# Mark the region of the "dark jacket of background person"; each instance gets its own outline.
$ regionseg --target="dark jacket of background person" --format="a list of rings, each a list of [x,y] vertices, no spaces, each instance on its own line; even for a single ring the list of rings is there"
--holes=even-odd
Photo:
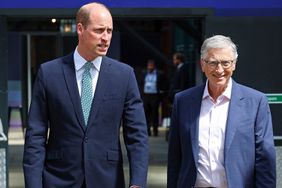
[[[192,63],[188,63],[190,64],[184,62],[184,55],[180,53],[175,53],[173,56],[173,62],[175,66],[175,70],[171,77],[172,77],[171,80],[169,92],[169,96],[171,103],[173,100],[174,96],[177,92],[182,91],[191,87],[195,85],[195,81],[194,66]]]
[[[157,92],[160,97],[161,97],[166,90],[166,88],[167,88],[165,84],[167,84],[167,80],[162,72],[163,71],[157,70],[156,69],[157,79]],[[143,71],[142,74],[142,79],[140,79],[140,84],[139,88],[140,88],[141,95],[144,95],[144,89],[145,79],[147,72],[148,71]]]
[[[175,93],[186,89],[190,87],[189,78],[189,67],[187,63],[183,63],[180,68],[176,68],[175,73],[172,80],[171,90]]]

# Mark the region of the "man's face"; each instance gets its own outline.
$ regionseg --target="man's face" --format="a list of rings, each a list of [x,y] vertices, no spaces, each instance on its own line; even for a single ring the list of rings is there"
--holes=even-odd
[[[152,62],[148,62],[147,65],[147,69],[150,73],[151,72],[155,69],[155,64]]]
[[[236,67],[236,64],[234,54],[230,48],[220,48],[218,49],[210,49],[207,51],[207,55],[205,59],[201,60],[201,64],[202,70],[205,74],[209,82],[209,89],[225,87],[227,86],[228,82],[234,71]],[[220,64],[225,62],[231,62],[230,67],[224,68],[224,64]],[[211,65],[215,63],[219,63],[215,65],[217,66]]]
[[[80,23],[77,25],[78,27],[77,31],[79,36],[79,44],[83,52],[87,54],[85,55],[91,59],[95,59],[96,57],[106,55],[111,41],[112,36],[113,26],[112,18],[110,14],[106,9],[102,8],[94,10],[90,14],[89,21],[88,25],[85,26]]]
[[[176,66],[180,63],[179,58],[178,60],[175,54],[173,57],[173,64]]]

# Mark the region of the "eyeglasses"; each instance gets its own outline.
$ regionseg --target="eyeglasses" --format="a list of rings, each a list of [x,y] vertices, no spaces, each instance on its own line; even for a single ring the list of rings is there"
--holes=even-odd
[[[235,60],[231,60],[219,61],[211,61],[203,60],[210,68],[214,69],[218,67],[218,64],[221,64],[222,68],[225,69],[226,69],[230,68],[232,64]]]

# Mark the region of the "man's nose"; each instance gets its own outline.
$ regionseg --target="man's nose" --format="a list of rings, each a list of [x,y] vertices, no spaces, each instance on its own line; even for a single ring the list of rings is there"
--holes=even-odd
[[[112,34],[110,34],[106,31],[105,30],[102,34],[102,39],[105,40],[109,40],[111,35]]]
[[[219,62],[216,67],[216,71],[218,72],[222,72],[224,69],[221,63]]]

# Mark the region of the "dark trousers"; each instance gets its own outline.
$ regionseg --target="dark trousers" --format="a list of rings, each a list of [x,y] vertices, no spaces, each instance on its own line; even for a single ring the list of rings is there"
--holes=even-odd
[[[147,123],[148,133],[150,137],[151,133],[151,127],[153,127],[153,131],[155,136],[158,136],[158,130],[159,120],[158,122],[159,115],[158,117],[159,113],[158,112],[160,99],[158,94],[144,94],[143,99],[144,107]]]

